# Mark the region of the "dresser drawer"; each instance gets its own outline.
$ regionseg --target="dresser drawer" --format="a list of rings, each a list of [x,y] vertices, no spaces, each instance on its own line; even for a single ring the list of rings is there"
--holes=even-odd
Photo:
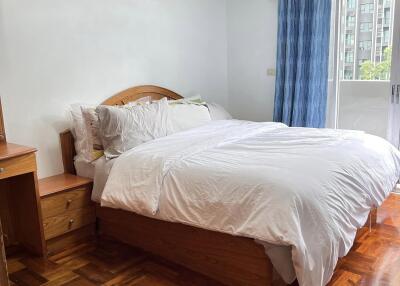
[[[47,218],[43,220],[44,231],[45,239],[47,240],[61,235],[80,228],[95,222],[96,218],[95,213],[95,208],[92,206],[87,207],[75,210],[71,210],[63,213],[63,214]]]
[[[11,177],[19,175],[36,171],[36,163],[35,154],[33,153],[29,153],[31,154],[28,154],[0,161],[0,179],[8,178]]]
[[[81,187],[74,190],[67,191],[50,196],[41,199],[42,214],[43,218],[48,218],[54,216],[63,214],[67,211],[80,209],[91,204],[91,195],[89,190],[85,187]]]

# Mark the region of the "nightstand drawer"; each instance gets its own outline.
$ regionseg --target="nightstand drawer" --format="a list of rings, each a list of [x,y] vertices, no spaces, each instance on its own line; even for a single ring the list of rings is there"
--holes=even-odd
[[[11,177],[19,175],[36,171],[36,162],[35,155],[36,154],[32,153],[30,154],[24,155],[0,161],[0,179],[8,178]]]
[[[95,222],[96,218],[95,213],[95,208],[91,206],[85,208],[64,212],[63,214],[52,217],[47,218],[43,220],[45,239],[47,240],[61,235],[77,229]]]
[[[82,208],[91,204],[91,195],[87,188],[81,187],[74,190],[62,192],[48,197],[46,197],[41,200],[42,212],[43,218],[47,218],[58,215],[63,214],[67,211],[74,210]]]

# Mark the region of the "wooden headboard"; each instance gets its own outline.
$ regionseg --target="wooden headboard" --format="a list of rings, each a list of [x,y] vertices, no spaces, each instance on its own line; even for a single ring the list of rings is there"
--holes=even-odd
[[[130,88],[119,93],[109,98],[100,104],[103,105],[123,105],[141,98],[149,96],[154,100],[158,100],[165,97],[168,99],[172,99],[175,100],[183,98],[183,97],[176,93],[170,90],[161,87],[150,85],[144,85]],[[76,154],[74,143],[74,138],[70,130],[66,130],[60,134],[60,139],[64,171],[65,173],[76,174],[74,163],[74,158]]]

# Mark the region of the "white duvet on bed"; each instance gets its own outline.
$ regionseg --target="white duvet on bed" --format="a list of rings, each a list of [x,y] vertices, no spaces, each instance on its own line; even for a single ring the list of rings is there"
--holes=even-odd
[[[345,255],[352,245],[357,229],[365,223],[370,209],[373,205],[380,205],[398,180],[400,172],[400,153],[383,139],[360,132],[324,129],[290,128],[280,123],[260,123],[231,120],[227,121],[215,121],[201,127],[178,133],[143,144],[125,153],[114,162],[101,199],[102,206],[123,209],[152,217],[157,213],[159,206],[163,205],[163,217],[169,220],[209,229],[252,238],[273,244],[292,247],[292,258],[298,281],[302,285],[325,285],[332,276],[338,258]],[[168,200],[169,204],[162,204],[159,199]]]

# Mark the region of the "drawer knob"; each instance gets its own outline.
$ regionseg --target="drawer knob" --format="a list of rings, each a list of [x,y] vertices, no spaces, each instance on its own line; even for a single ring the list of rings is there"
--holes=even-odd
[[[5,168],[0,168],[0,173],[1,173],[5,172]]]
[[[69,198],[67,201],[67,207],[69,207],[72,202],[71,198],[70,200]]]
[[[69,228],[71,228],[74,222],[74,219],[70,219],[69,222]]]

